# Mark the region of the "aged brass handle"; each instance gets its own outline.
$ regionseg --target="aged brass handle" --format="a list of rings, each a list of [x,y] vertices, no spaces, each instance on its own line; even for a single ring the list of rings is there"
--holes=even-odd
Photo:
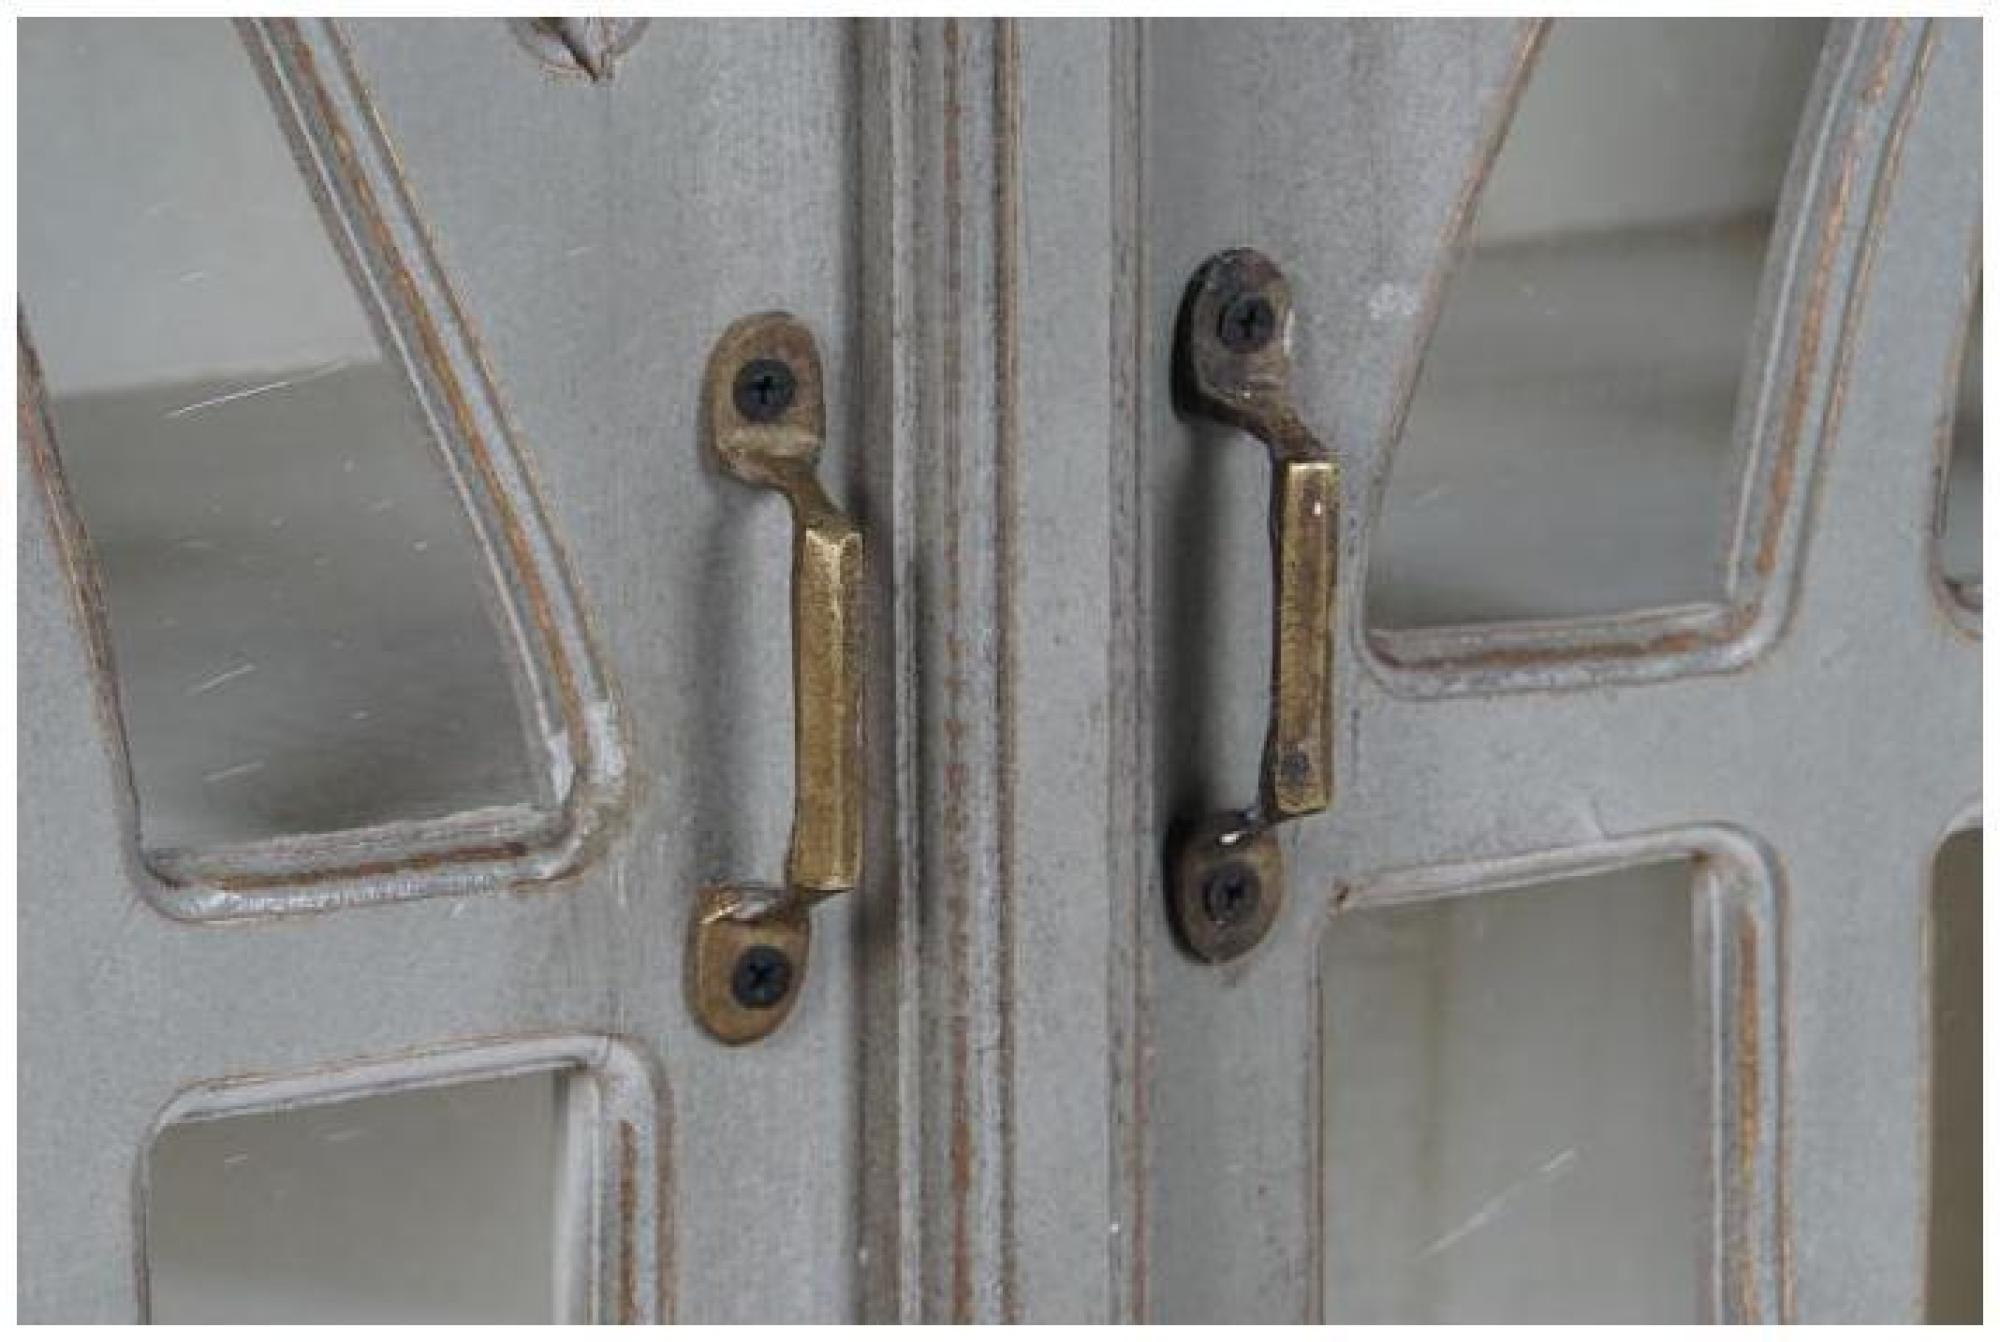
[[[709,447],[723,468],[740,481],[784,494],[793,518],[792,614],[795,768],[795,812],[783,887],[720,886],[702,890],[696,906],[690,948],[690,993],[697,1019],[723,1043],[742,1044],[764,1037],[784,1022],[803,982],[810,942],[809,907],[823,898],[855,888],[861,865],[861,646],[859,599],[863,550],[859,529],[829,498],[816,475],[824,434],[823,383],[817,348],[809,331],[789,314],[771,313],[740,319],[725,332],[713,350],[705,379],[703,409]]]
[[[1213,255],[1194,275],[1182,308],[1175,353],[1175,395],[1182,414],[1210,418],[1244,430],[1267,445],[1272,463],[1271,527],[1274,591],[1270,713],[1257,803],[1248,810],[1210,816],[1180,829],[1169,852],[1170,910],[1186,948],[1204,961],[1230,960],[1254,947],[1273,923],[1283,898],[1282,858],[1272,826],[1327,809],[1333,796],[1332,665],[1339,526],[1339,484],[1337,462],[1300,419],[1290,394],[1290,289],[1277,267],[1257,250],[1239,249]]]

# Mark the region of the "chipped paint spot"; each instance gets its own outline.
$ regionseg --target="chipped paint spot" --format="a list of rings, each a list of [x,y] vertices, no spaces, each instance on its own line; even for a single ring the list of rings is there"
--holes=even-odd
[[[1371,292],[1367,301],[1368,315],[1372,321],[1379,323],[1408,319],[1417,315],[1422,306],[1422,294],[1416,286],[1385,281]]]

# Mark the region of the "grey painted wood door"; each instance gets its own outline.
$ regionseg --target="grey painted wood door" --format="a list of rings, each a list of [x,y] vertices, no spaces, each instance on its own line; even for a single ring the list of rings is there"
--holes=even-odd
[[[479,807],[369,813],[377,784],[304,794],[348,807],[315,838],[230,833],[169,844],[150,787],[143,722],[219,713],[180,747],[198,780],[276,790],[282,758],[201,754],[272,682],[263,654],[185,665],[144,703],[135,666],[171,640],[121,628],[121,578],[72,443],[152,415],[179,432],[346,386],[345,349],[173,401],[70,401],[62,305],[23,283],[21,408],[21,1313],[51,1319],[145,1316],[153,1149],[162,1129],[451,1083],[561,1075],[554,1313],[607,1319],[1299,1319],[1393,1315],[1899,1319],[1925,1309],[1928,877],[1941,837],[1977,824],[1978,582],[1940,568],[1933,541],[1961,349],[1978,286],[1977,23],[1841,21],[1750,58],[1651,32],[1715,86],[1631,88],[1643,122],[1705,100],[1762,128],[1696,187],[1649,167],[1634,212],[1756,218],[1759,232],[1538,252],[1537,237],[1616,237],[1629,220],[1508,184],[1507,154],[1537,183],[1583,158],[1561,96],[1586,101],[1625,38],[1512,21],[654,21],[635,33],[464,20],[254,24],[238,36],[375,341],[445,469],[497,653],[469,652],[521,721],[522,750],[447,730],[456,679],[415,708],[406,776],[433,756],[481,760]],[[827,367],[827,478],[868,536],[865,850],[862,887],[817,909],[811,969],[785,1027],[742,1049],[704,1035],[685,1001],[688,910],[703,884],[780,869],[791,800],[785,516],[702,461],[698,404],[708,348],[738,316],[775,308],[807,322]],[[1294,395],[1342,464],[1332,809],[1282,827],[1285,899],[1263,942],[1227,965],[1190,958],[1166,917],[1167,837],[1190,813],[1243,800],[1263,734],[1272,614],[1262,453],[1175,413],[1169,374],[1181,291],[1203,258],[1232,245],[1262,249],[1292,282]],[[1639,368],[1639,408],[1543,409],[1543,345],[1509,302],[1581,313],[1603,386]],[[61,169],[24,137],[24,195]]]
[[[1139,512],[1148,814],[1156,827],[1254,776],[1264,700],[1255,648],[1268,607],[1259,454],[1174,420],[1167,405],[1165,311],[1204,254],[1247,241],[1282,262],[1297,297],[1293,384],[1307,421],[1338,446],[1346,481],[1333,809],[1284,826],[1288,900],[1256,954],[1222,967],[1193,964],[1145,919],[1137,995],[1147,1311],[1162,1317],[1913,1318],[1924,1309],[1927,885],[1939,842],[1978,815],[1978,611],[1938,577],[1934,532],[1941,448],[1978,271],[1978,29],[1949,23],[1838,23],[1812,33],[1774,169],[1767,245],[1742,280],[1740,353],[1722,359],[1712,449],[1698,456],[1649,435],[1705,395],[1699,361],[1729,347],[1691,263],[1652,281],[1653,239],[1613,218],[1621,159],[1687,204],[1689,149],[1657,154],[1619,123],[1635,104],[1657,135],[1701,135],[1688,103],[1744,119],[1743,90],[1782,87],[1787,66],[1747,24],[1654,85],[1702,35],[1664,24],[1626,58],[1630,24],[1255,24],[1149,25],[1140,52]],[[1685,507],[1668,467],[1713,479],[1677,581],[1658,528]],[[1577,271],[1619,257],[1600,310],[1579,300]],[[1739,121],[1701,189],[1748,161]],[[1568,244],[1551,217],[1569,209],[1589,243]],[[1598,475],[1619,452],[1644,450],[1628,474]]]
[[[511,24],[494,23],[250,25],[237,34],[395,368],[406,375],[465,502],[519,700],[535,770],[513,802],[305,841],[258,840],[141,859],[135,832],[158,822],[144,774],[135,817],[109,658],[88,555],[64,502],[61,435],[76,419],[23,382],[24,708],[31,787],[23,833],[23,1062],[23,1313],[39,1317],[123,1317],[145,1311],[146,1154],[161,1123],[460,1079],[552,1070],[571,1076],[569,1174],[582,1189],[560,1232],[571,1268],[551,1311],[589,1318],[845,1317],[860,1312],[862,1081],[854,960],[856,898],[823,909],[804,1009],[768,1047],[732,1052],[704,1035],[687,1011],[681,965],[691,896],[705,883],[778,871],[789,813],[787,547],[783,511],[718,476],[701,459],[695,398],[710,344],[740,314],[784,306],[817,332],[838,422],[828,464],[835,491],[849,497],[866,461],[855,431],[854,35],[840,23],[663,26],[604,83],[551,67]],[[401,572],[378,577],[334,628],[388,652],[451,611],[403,602]],[[181,420],[214,434],[315,384],[227,402]],[[264,683],[274,657],[252,653],[258,674],[172,692],[185,713]],[[97,58],[110,39],[52,24],[38,39]],[[202,82],[185,64],[163,89],[130,85],[168,117],[175,91]],[[741,91],[781,87],[783,112],[753,111]],[[271,751],[252,780],[276,790],[288,761]],[[421,656],[398,675],[450,677],[454,667]],[[431,752],[454,748],[439,727],[407,727]],[[238,153],[243,210],[257,208],[244,145]],[[52,339],[41,352],[51,383],[66,373]],[[156,61],[194,60],[161,33]],[[23,340],[43,335],[32,285]],[[425,707],[441,723],[463,680]],[[384,490],[384,505],[415,506],[408,488]],[[62,97],[30,77],[28,99]]]

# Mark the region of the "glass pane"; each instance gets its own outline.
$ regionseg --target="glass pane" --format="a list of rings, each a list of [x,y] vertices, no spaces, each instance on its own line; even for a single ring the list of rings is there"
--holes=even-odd
[[[536,799],[540,788],[488,592],[487,570],[414,393],[384,347],[320,216],[246,50],[228,21],[28,21],[20,24],[20,282],[27,326],[42,358],[58,448],[102,570],[146,844],[157,849],[330,830]]]
[[[1982,851],[1983,833],[1975,830],[1952,838],[1939,850],[1932,893],[1931,981],[1932,985],[1930,1206],[1927,1320],[1942,1323],[1978,1323],[1982,1317]]]
[[[150,1155],[146,1246],[152,1321],[227,1323],[411,1322],[548,1322],[555,1319],[558,1298],[556,1233],[567,1080],[561,1073],[543,1073],[280,1111],[172,1125],[161,1134]]]
[[[1939,559],[1941,572],[1954,586],[1977,582],[1981,578],[1983,431],[1983,296],[1975,304],[1965,343],[1954,410]]]
[[[1333,919],[1323,951],[1325,1296],[1330,1319],[1352,1322],[1591,1322],[1692,1320],[1699,1316],[1706,1248],[1705,1120],[1697,1034],[1689,867],[1680,861],[1518,890],[1463,896],[1379,911],[1347,911]]]
[[[1725,519],[1733,497],[1732,426],[1774,208],[1824,30],[1819,20],[1572,20],[1554,23],[1486,185],[1459,270],[1450,281],[1396,455],[1369,578],[1370,623],[1392,628],[1597,615],[1721,598]]]

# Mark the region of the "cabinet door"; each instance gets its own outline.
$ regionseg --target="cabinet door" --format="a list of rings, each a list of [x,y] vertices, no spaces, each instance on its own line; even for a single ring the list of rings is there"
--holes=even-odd
[[[829,493],[868,514],[858,385],[858,36],[844,23],[260,22],[48,22],[23,28],[22,483],[21,1312],[45,1320],[243,1313],[275,1317],[852,1318],[862,1308],[861,1164],[874,1143],[863,1111],[855,895],[825,903],[790,1020],[756,1047],[724,1047],[689,1012],[685,959],[696,891],[724,881],[778,882],[791,814],[790,522],[779,497],[728,480],[701,452],[700,390],[712,345],[738,317],[783,307],[811,329],[824,367]]]
[[[1936,580],[1935,502],[1964,332],[1977,289],[1979,29],[1960,22],[1268,22],[1148,23],[1136,37],[1136,360],[1143,684],[1134,739],[1149,841],[1191,817],[1253,801],[1271,687],[1270,467],[1256,442],[1171,408],[1172,320],[1195,268],[1226,247],[1258,248],[1290,283],[1291,396],[1342,467],[1331,808],[1278,825],[1283,905],[1253,950],[1204,964],[1145,916],[1130,1011],[1145,1247],[1134,1268],[1139,1313],[1165,1319],[1914,1319],[1925,1300],[1927,887],[1939,842],[1978,814],[1978,589]]]
[[[1942,836],[1977,825],[1979,578],[1935,533],[1977,534],[1960,367],[1976,347],[1978,27],[1966,22],[1227,21],[31,23],[23,27],[21,1137],[23,1314],[176,1318],[188,1300],[264,1313],[735,1319],[1903,1318],[1925,1309],[1926,1239],[1963,1223],[1963,1202],[1926,1195],[1928,1095],[1963,1123],[1966,1085],[1929,1086],[1926,1050],[1968,1056],[1926,979],[1976,917],[1923,896]],[[782,308],[810,328],[825,368],[825,481],[866,537],[862,883],[814,910],[811,958],[782,1029],[731,1049],[689,1009],[690,919],[703,886],[779,878],[793,808],[790,519],[703,458],[705,366],[733,321]],[[1174,359],[1190,277],[1229,248],[1260,251],[1288,282],[1291,404],[1339,465],[1327,809],[1278,824],[1262,936],[1202,959],[1169,914],[1170,842],[1193,820],[1254,802],[1273,690],[1272,466],[1249,436],[1176,408]],[[288,184],[285,203],[252,190],[253,160]]]

